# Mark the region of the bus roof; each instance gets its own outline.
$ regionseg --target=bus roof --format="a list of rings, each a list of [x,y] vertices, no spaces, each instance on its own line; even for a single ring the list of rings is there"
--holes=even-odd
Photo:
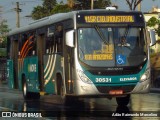
[[[55,14],[47,17],[41,18],[43,19],[36,20],[33,22],[28,24],[28,25],[18,28],[14,29],[15,30],[10,31],[8,35],[10,36],[15,34],[22,33],[26,31],[28,31],[43,27],[44,26],[46,26],[59,21],[63,21],[62,20],[71,18],[73,15],[73,13],[69,12],[71,13],[63,13]]]
[[[55,14],[47,17],[41,18],[43,19],[36,20],[33,22],[25,26],[18,28],[15,29],[9,32],[8,36],[10,36],[21,33],[32,30],[40,28],[44,26],[45,26],[58,22],[62,21],[66,19],[74,18],[74,15],[79,14],[91,14],[91,15],[96,13],[97,14],[101,13],[101,14],[105,13],[105,14],[109,13],[107,14],[111,14],[113,13],[118,15],[119,14],[142,14],[142,12],[136,11],[123,11],[113,10],[99,9],[95,10],[97,9],[93,10],[84,10],[74,11],[66,13],[61,13]]]

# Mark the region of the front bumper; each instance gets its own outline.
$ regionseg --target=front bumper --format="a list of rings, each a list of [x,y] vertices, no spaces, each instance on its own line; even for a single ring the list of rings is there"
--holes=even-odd
[[[123,90],[123,94],[127,94],[142,93],[148,93],[150,89],[150,80],[147,80],[143,82],[138,82],[137,84],[133,85],[120,85],[112,86],[114,85],[108,86],[103,85],[99,86],[95,86],[95,84],[87,84],[79,80],[78,82],[77,80],[77,85],[74,87],[76,88],[75,91],[75,95],[85,95],[83,96],[95,95],[99,96],[104,95],[110,95],[109,92],[109,91],[114,90]]]

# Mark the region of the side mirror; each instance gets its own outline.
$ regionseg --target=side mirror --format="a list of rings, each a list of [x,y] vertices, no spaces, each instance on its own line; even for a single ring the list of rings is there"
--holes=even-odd
[[[69,30],[71,31],[67,31],[65,35],[65,39],[66,45],[70,47],[74,47],[74,30]]]
[[[156,43],[155,30],[149,30],[150,43],[150,46],[152,46],[156,44]]]

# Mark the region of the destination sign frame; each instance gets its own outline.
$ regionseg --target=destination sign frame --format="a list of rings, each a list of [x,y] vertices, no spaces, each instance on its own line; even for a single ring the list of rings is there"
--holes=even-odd
[[[89,11],[85,12],[79,12],[76,17],[77,19],[77,23],[78,25],[83,24],[130,24],[138,26],[145,26],[145,22],[143,14],[140,12],[130,12],[116,11],[112,12],[114,11],[106,11],[108,12],[100,11]]]

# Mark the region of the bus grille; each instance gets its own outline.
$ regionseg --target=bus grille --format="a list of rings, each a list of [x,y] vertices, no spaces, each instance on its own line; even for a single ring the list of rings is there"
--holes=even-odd
[[[133,68],[135,69],[129,69],[117,70],[117,71],[115,70],[111,71],[107,70],[89,70],[90,73],[94,75],[128,75],[135,74],[139,73],[141,69],[137,68]]]

